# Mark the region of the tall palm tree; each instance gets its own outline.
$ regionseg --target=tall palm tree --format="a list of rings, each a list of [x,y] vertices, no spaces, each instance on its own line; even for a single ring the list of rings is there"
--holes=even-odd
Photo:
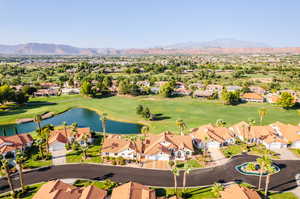
[[[149,126],[146,126],[146,125],[141,128],[141,133],[145,135],[147,135],[148,134],[150,129],[149,130]]]
[[[21,151],[17,151],[16,156],[16,162],[18,166],[19,175],[20,183],[22,191],[23,193],[24,191],[24,185],[23,170],[23,164],[25,160],[25,158],[22,152]]]
[[[35,114],[34,121],[36,124],[38,128],[37,131],[40,132],[41,128],[41,124],[40,124],[42,120],[42,116],[39,114],[37,114],[36,116]]]
[[[182,132],[186,129],[186,125],[183,120],[179,119],[180,120],[176,120],[176,124],[178,127],[180,131],[181,135],[184,135],[184,132]]]
[[[39,153],[41,154],[43,160],[44,158],[44,153],[43,146],[44,144],[43,139],[40,138],[35,141],[35,142],[39,149]]]
[[[135,158],[138,163],[140,159],[140,155],[137,150],[137,144],[136,143],[138,138],[136,137],[138,136],[132,135],[130,136],[128,136],[127,139],[128,141],[132,142],[136,151],[136,157]]]
[[[216,197],[220,197],[220,191],[223,191],[224,189],[224,187],[219,183],[215,183],[212,188],[212,192]]]
[[[69,141],[67,133],[67,123],[65,121],[61,124],[63,124],[65,136],[67,139],[67,144],[69,144]]]
[[[49,126],[47,126],[43,128],[41,132],[42,134],[43,139],[45,140],[46,146],[46,151],[48,155],[49,151],[49,139],[51,131],[51,127]]]
[[[83,158],[85,161],[87,159],[87,155],[88,145],[81,145],[80,148],[82,152]]]
[[[174,178],[174,185],[175,191],[177,194],[177,176],[179,176],[179,170],[175,165],[172,170],[172,171]]]
[[[258,190],[262,189],[261,188],[261,184],[263,172],[264,172],[269,164],[271,164],[271,159],[267,156],[265,155],[260,158],[257,158],[256,162],[257,162],[260,167],[260,171],[259,180]]]
[[[260,125],[262,125],[263,119],[267,113],[267,109],[265,108],[261,108],[261,110],[260,108],[258,112],[260,119]]]
[[[101,117],[102,127],[104,135],[104,138],[106,133],[106,128],[107,116],[108,114],[107,113],[103,113]]]
[[[11,191],[13,196],[15,195],[15,191],[11,176],[10,175],[9,166],[9,162],[8,160],[3,158],[3,156],[1,156],[1,170],[4,172],[6,177]]]
[[[270,181],[270,176],[277,171],[275,169],[272,165],[272,162],[269,162],[271,163],[267,165],[266,170],[268,172],[267,174],[265,186],[265,199],[269,198],[268,197],[268,189]]]
[[[72,142],[71,140],[72,144],[75,140],[78,132],[77,129],[78,125],[75,121],[75,123],[72,123],[71,127],[72,125],[72,132],[71,130],[72,138]]]
[[[183,183],[184,190],[185,190],[186,184],[186,180],[187,176],[190,172],[192,168],[190,164],[188,163],[187,162],[184,166],[184,170]]]

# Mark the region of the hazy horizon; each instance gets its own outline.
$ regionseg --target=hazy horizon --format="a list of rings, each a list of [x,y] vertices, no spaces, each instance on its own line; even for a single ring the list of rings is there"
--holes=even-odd
[[[288,0],[284,2],[279,0],[268,0],[264,1],[254,0],[240,1],[236,0],[220,1],[214,0],[207,2],[193,0],[186,2],[175,0],[169,0],[161,1],[157,0],[147,1],[130,0],[126,1],[99,1],[95,0],[70,2],[56,0],[46,1],[30,0],[26,1],[8,0],[0,0],[1,33],[0,44],[11,45],[29,43],[47,43],[64,44],[84,48],[145,48],[191,42],[204,42],[218,39],[231,38],[238,40],[264,43],[273,47],[300,47],[300,24],[299,20],[300,16],[300,1],[294,0]]]

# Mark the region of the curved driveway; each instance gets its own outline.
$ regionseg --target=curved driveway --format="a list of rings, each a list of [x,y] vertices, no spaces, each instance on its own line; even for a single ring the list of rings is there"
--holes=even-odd
[[[95,180],[101,180],[109,178],[114,181],[122,183],[130,181],[138,182],[147,185],[153,186],[172,187],[173,185],[173,176],[171,171],[152,170],[148,169],[133,168],[110,166],[86,164],[71,164],[65,165],[53,166],[49,168],[26,172],[24,175],[25,184],[32,184],[53,179],[74,178],[81,178]],[[234,169],[235,166],[245,162],[254,160],[258,157],[245,155],[234,157],[234,158],[226,164],[224,165],[212,168],[200,169],[193,170],[187,177],[187,186],[199,186],[210,185],[216,182],[221,182],[221,183],[233,181],[244,182],[257,186],[259,177],[242,175]],[[285,191],[296,187],[295,175],[300,172],[300,160],[287,160],[283,161],[274,161],[281,168],[280,172],[271,176],[270,189],[276,191]],[[0,193],[9,191],[6,178],[0,180]],[[182,181],[183,173],[182,171],[178,177],[178,185],[182,187]],[[18,175],[14,175],[14,183],[18,188]]]

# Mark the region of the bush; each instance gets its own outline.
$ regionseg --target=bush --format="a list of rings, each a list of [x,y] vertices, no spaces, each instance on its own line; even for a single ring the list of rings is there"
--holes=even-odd
[[[114,158],[112,161],[112,165],[117,165],[117,162]]]
[[[121,165],[125,165],[125,159],[122,157],[118,157],[117,160],[117,164]]]
[[[67,150],[70,150],[71,148],[71,146],[68,142],[65,146],[66,151]]]

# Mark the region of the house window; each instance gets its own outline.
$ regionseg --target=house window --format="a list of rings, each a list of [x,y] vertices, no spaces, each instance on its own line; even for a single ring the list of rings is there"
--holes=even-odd
[[[119,153],[114,153],[115,156],[119,155],[117,154]]]
[[[134,155],[133,157],[136,158],[138,156]]]
[[[188,151],[186,151],[186,155],[190,155],[190,152]]]
[[[109,156],[109,153],[107,152],[106,151],[105,155]]]

